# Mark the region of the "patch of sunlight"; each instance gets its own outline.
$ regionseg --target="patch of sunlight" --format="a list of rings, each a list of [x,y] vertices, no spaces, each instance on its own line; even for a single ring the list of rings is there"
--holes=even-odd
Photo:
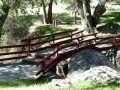
[[[117,17],[109,17],[108,19],[112,20],[116,18]]]
[[[69,29],[79,28],[80,25],[58,25],[58,27],[62,28]]]
[[[35,31],[36,26],[30,26],[29,29],[30,34],[31,33]]]

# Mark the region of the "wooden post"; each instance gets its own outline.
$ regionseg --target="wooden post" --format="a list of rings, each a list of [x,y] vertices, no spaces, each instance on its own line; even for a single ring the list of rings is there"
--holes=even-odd
[[[83,37],[83,32],[81,32],[81,38],[82,36],[81,40],[85,39]]]
[[[52,35],[52,43],[54,44],[55,39],[55,35]]]
[[[55,27],[55,23],[53,19],[52,26]]]
[[[75,43],[77,43],[77,47],[76,48],[78,52],[79,48],[79,38],[77,38],[77,42]]]
[[[30,43],[31,41],[29,39],[28,44],[28,51],[27,55],[30,56]]]
[[[55,20],[55,27],[57,27],[57,20]]]
[[[94,36],[95,39],[94,40],[96,45],[96,33],[94,34],[95,38]]]
[[[113,40],[114,46],[115,48],[116,46],[116,36],[114,36],[114,42]]]
[[[55,27],[57,27],[57,20],[53,20],[52,26]]]
[[[96,44],[96,38],[97,40],[96,36],[96,32],[94,35],[94,42],[95,42],[93,47],[95,50]]]
[[[44,78],[45,74],[45,61],[43,61],[41,66],[42,68],[42,75]]]
[[[72,40],[72,31],[70,31],[70,36]]]
[[[58,44],[55,49],[56,52],[57,50],[55,57],[58,57],[58,50],[57,52],[58,48]]]

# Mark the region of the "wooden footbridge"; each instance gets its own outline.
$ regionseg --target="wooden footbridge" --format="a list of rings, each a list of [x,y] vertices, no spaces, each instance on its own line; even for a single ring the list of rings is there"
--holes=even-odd
[[[23,61],[30,62],[33,64],[36,64],[37,67],[40,67],[40,70],[36,73],[37,79],[38,79],[45,76],[45,74],[59,62],[63,60],[65,60],[74,54],[85,49],[89,49],[100,50],[104,50],[112,48],[115,48],[120,46],[120,36],[112,36],[101,38],[97,37],[97,34],[99,33],[93,33],[85,35],[84,36],[83,31],[69,30],[68,31],[56,33],[54,34],[46,35],[30,38],[25,39],[21,40],[21,44],[17,45],[7,46],[0,46],[0,50],[4,52],[1,52],[0,55],[0,61],[15,60],[23,59]]]

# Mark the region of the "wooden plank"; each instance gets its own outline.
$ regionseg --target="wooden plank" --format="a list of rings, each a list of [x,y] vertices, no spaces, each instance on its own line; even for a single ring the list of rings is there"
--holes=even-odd
[[[7,48],[14,48],[27,46],[29,45],[27,44],[23,45],[17,45],[5,46],[0,46],[0,49]]]
[[[77,31],[75,30],[70,30],[68,31],[60,32],[52,34],[40,36],[31,38],[26,39],[22,39],[21,42],[25,42],[31,40],[33,40],[46,37],[52,36],[51,37],[54,35],[57,35],[67,33],[71,31]]]
[[[18,52],[12,52],[4,53],[0,53],[0,55],[5,55],[16,54],[21,54],[29,52],[27,51],[22,51]]]
[[[56,42],[50,45],[51,46],[53,47],[58,46],[62,44],[63,44],[67,43],[72,42],[73,39],[68,39],[63,41],[57,42]]]

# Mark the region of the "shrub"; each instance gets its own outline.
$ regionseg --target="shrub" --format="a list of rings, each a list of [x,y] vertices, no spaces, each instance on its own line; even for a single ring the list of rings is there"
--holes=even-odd
[[[6,19],[5,23],[3,27],[2,37],[1,40],[2,38],[2,43],[5,44],[10,45],[18,43],[18,40],[24,38],[28,33],[29,28],[28,28],[30,25],[30,23],[26,21],[22,20],[21,20],[17,17],[15,18],[7,18],[7,21]]]

